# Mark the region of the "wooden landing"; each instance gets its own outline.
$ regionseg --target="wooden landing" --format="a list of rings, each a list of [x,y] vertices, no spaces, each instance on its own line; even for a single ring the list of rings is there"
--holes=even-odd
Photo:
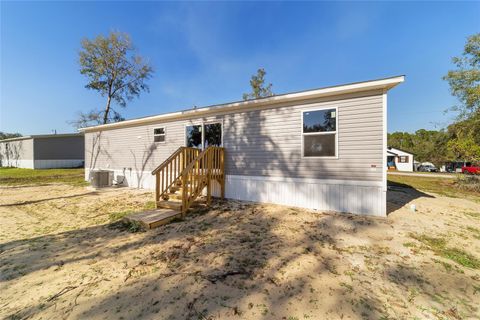
[[[157,209],[154,210],[136,213],[129,215],[125,217],[126,220],[136,222],[141,224],[147,229],[152,229],[168,223],[174,219],[181,216],[180,212],[174,210],[168,209]]]

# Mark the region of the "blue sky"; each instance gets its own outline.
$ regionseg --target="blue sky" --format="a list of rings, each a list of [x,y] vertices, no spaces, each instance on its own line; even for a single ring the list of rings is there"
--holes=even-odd
[[[200,106],[239,100],[249,89],[249,77],[260,67],[264,67],[275,94],[404,74],[407,81],[389,92],[388,131],[414,131],[421,128],[431,129],[440,128],[450,122],[454,115],[441,112],[456,103],[442,77],[452,66],[450,57],[461,54],[467,36],[480,31],[480,2],[317,2],[296,3],[266,2],[262,3],[214,2],[189,3],[131,2],[76,3],[70,2],[5,2],[1,1],[0,97],[0,131],[34,134],[49,133],[54,129],[61,133],[75,130],[66,121],[74,119],[77,112],[104,107],[105,101],[99,94],[84,88],[87,81],[79,72],[78,55],[81,39],[116,30],[129,33],[141,55],[148,57],[155,70],[154,78],[149,81],[150,92],[131,102],[122,112],[126,119]]]

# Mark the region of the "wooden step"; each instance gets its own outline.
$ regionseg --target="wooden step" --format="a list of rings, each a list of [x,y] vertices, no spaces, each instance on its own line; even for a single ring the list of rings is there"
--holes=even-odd
[[[157,208],[164,208],[171,209],[179,211],[182,211],[182,202],[180,201],[164,200],[160,200],[162,201],[157,201]]]
[[[168,200],[173,201],[177,201],[181,202],[182,200],[182,193],[178,192],[177,193],[169,194],[168,195]],[[194,201],[192,205],[194,205],[198,203],[203,202],[197,198],[197,199]]]
[[[157,207],[162,208],[167,208],[181,211],[182,199],[182,198],[181,194],[170,194],[169,196],[169,200],[163,200],[157,201]],[[206,203],[205,202],[204,199],[195,199],[191,205],[191,207],[197,207],[202,205]]]
[[[158,209],[154,210],[136,213],[126,216],[124,219],[128,221],[140,223],[144,227],[147,229],[155,228],[168,223],[177,218],[181,218],[181,212],[168,209]]]
[[[177,200],[181,201],[182,199],[182,193],[178,192],[171,194],[169,194],[169,199],[176,200]]]

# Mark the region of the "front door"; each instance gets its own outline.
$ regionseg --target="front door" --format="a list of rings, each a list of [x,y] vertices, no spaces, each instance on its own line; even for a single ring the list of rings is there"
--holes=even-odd
[[[186,126],[186,146],[191,147],[203,149],[212,146],[222,146],[222,123],[205,123],[207,124],[192,125]]]

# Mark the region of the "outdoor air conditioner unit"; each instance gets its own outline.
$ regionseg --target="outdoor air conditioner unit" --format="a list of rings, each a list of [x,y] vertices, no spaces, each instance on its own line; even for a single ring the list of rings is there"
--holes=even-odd
[[[107,187],[112,186],[113,178],[113,171],[105,170],[92,170],[90,173],[90,180],[92,187],[97,188]]]

